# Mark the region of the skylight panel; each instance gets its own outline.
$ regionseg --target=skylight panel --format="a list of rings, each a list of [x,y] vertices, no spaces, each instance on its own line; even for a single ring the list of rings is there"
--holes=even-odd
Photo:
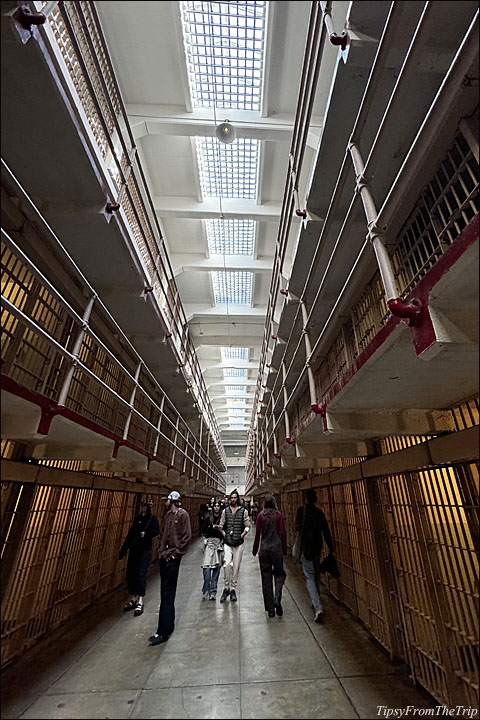
[[[258,140],[250,138],[238,138],[231,144],[227,145],[221,142],[215,137],[196,137],[197,156],[199,168],[201,188],[204,197],[256,199],[256,195],[258,160]]]
[[[184,35],[190,88],[193,107],[210,107],[260,111],[261,99],[266,5],[265,1],[209,2],[183,0],[181,4]]]
[[[224,379],[239,378],[247,378],[247,369],[231,368],[225,368],[223,372],[224,375]]]
[[[246,392],[246,387],[244,384],[243,386],[239,385],[228,385],[230,386],[225,386],[225,391],[228,393],[242,393]]]
[[[215,304],[250,305],[252,293],[252,273],[240,271],[217,271],[211,273],[213,284]]]
[[[222,362],[230,360],[248,360],[248,347],[221,347]]]
[[[255,236],[255,221],[251,220],[238,220],[206,219],[206,226],[209,254],[211,255],[217,254],[232,255],[253,255]]]

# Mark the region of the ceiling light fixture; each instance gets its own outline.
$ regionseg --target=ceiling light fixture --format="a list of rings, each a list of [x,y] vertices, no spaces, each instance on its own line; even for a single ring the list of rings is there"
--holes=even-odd
[[[233,143],[236,138],[236,130],[234,126],[227,121],[218,125],[215,132],[217,139],[221,142],[227,144]]]

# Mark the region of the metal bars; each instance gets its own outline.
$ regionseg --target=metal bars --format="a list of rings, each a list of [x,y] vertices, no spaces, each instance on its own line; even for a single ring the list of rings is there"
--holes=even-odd
[[[49,25],[52,31],[47,37],[58,45],[103,159],[117,188],[117,195],[112,203],[106,205],[107,214],[121,204],[139,253],[149,273],[148,286],[153,288],[155,298],[164,315],[169,336],[180,351],[180,356],[189,359],[183,365],[196,387],[199,410],[207,415],[209,427],[215,439],[216,450],[224,463],[225,458],[216,421],[204,384],[203,376],[190,339],[182,335],[186,320],[175,285],[175,281],[153,205],[137,154],[134,140],[94,6],[87,2],[63,2],[49,15]]]
[[[118,561],[119,548],[138,509],[140,500],[147,499],[145,495],[133,489],[127,492],[81,487],[82,475],[76,478],[79,487],[69,488],[53,485],[32,485],[8,481],[2,483],[2,588],[4,595],[2,602],[2,663],[6,663],[64,622],[120,584],[124,577],[125,561]],[[190,514],[193,532],[197,531],[197,513],[202,498],[191,498],[184,496],[183,505]],[[162,508],[159,490],[152,488],[153,512],[161,518]],[[158,540],[154,539],[154,557]],[[55,471],[51,470],[52,480],[55,480]]]

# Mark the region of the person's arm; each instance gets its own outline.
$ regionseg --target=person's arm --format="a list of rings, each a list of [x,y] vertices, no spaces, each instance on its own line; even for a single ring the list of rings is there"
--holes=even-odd
[[[123,543],[119,552],[119,560],[123,559],[127,553],[128,549],[129,550],[132,538],[134,525],[132,524]]]
[[[242,538],[246,537],[245,536],[249,531],[251,527],[251,522],[247,512],[245,508],[243,510],[244,513],[243,516],[244,529],[241,535]]]
[[[262,529],[263,523],[261,514],[258,514],[256,522],[256,532],[252,553],[254,557],[257,554],[259,547]]]
[[[153,538],[157,536],[160,530],[158,521],[157,516],[153,515],[150,520],[145,532],[145,536],[149,538]]]
[[[328,546],[330,552],[333,553],[334,551],[333,542],[331,534],[327,520],[322,510],[322,532],[325,540]]]
[[[223,538],[225,538],[225,532],[223,528],[224,528],[226,516],[225,518],[225,508],[222,512],[221,517],[219,523],[219,528],[222,534]]]
[[[174,554],[174,557],[181,556],[185,554],[187,547],[192,537],[190,519],[188,513],[184,510],[179,518],[179,523],[178,546]]]

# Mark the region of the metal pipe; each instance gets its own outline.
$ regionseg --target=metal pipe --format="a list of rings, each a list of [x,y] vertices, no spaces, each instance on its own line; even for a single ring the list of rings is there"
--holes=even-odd
[[[57,404],[60,406],[64,406],[67,398],[74,372],[79,356],[84,336],[87,329],[89,320],[94,303],[97,296],[92,294],[85,309],[82,319],[82,324],[77,334],[72,351],[72,358],[70,366],[67,371],[58,396]]]
[[[129,403],[132,408],[135,400],[136,392],[138,385],[138,379],[141,371],[142,363],[138,363],[134,378],[135,384],[132,390]],[[127,439],[130,425],[132,416],[132,409],[130,409],[127,416],[124,428],[122,439],[125,440]]]
[[[377,222],[378,214],[369,185],[365,177],[365,168],[361,154],[356,144],[351,142],[348,146],[356,175],[357,189],[361,197],[368,225],[368,236],[372,244],[378,264],[390,311],[403,319],[408,317],[412,325],[419,317],[421,310],[421,304],[416,298],[408,304],[405,304],[399,295],[390,258],[384,244],[384,235],[377,229]]]

